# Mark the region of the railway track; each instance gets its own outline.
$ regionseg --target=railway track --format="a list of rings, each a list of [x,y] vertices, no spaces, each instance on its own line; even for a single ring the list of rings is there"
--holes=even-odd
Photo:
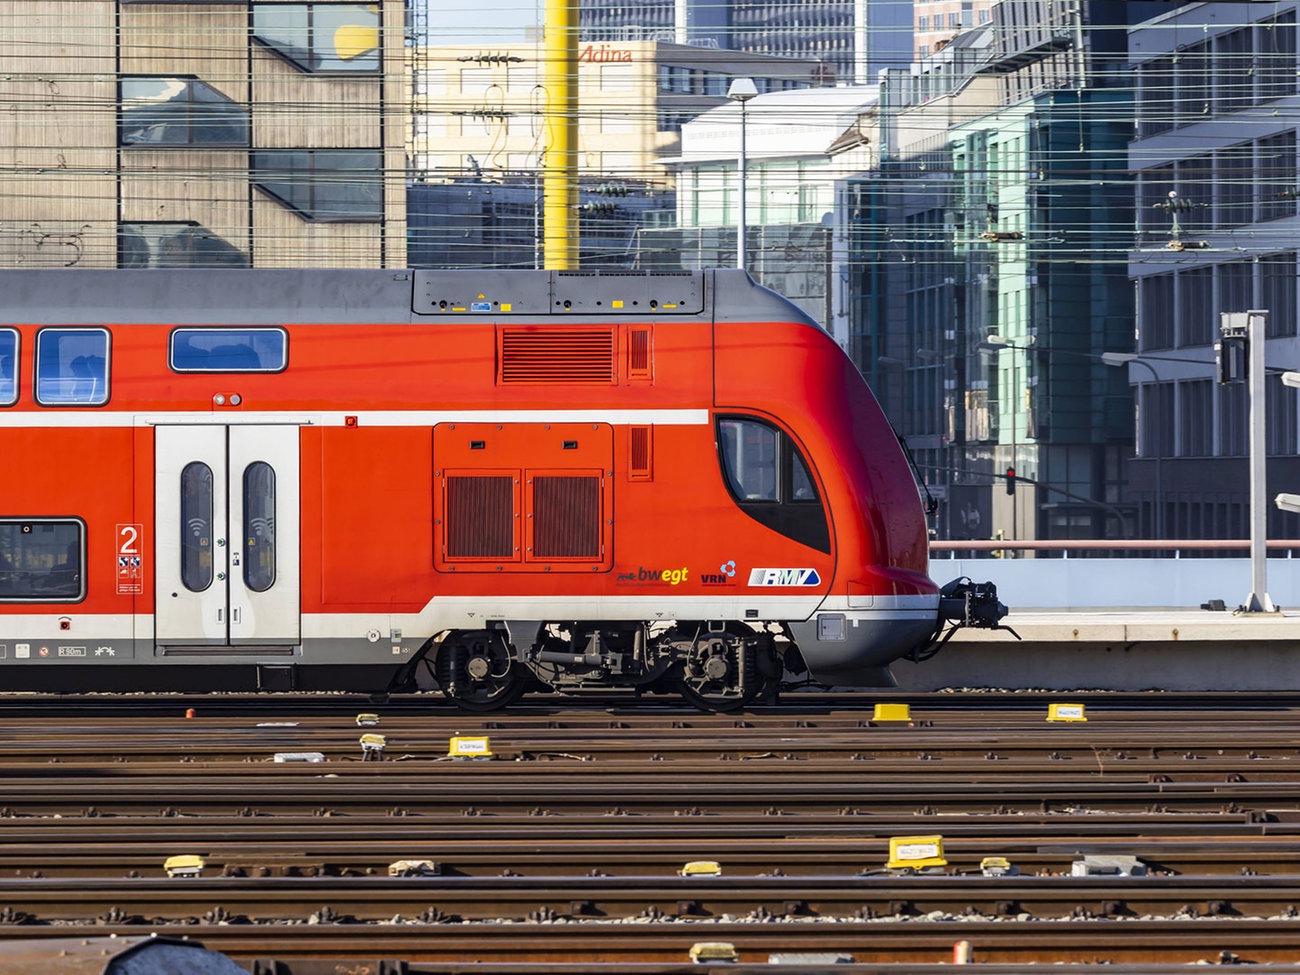
[[[1300,709],[1090,708],[1087,723],[1048,723],[1038,707],[972,711],[915,706],[908,722],[875,721],[869,712],[812,707],[732,716],[578,710],[483,717],[383,709],[379,727],[358,727],[353,706],[225,715],[216,703],[197,702],[193,718],[101,713],[49,720],[0,710],[0,944],[27,938],[182,931],[268,975],[306,975],[311,964],[466,964],[681,963],[695,941],[734,941],[743,964],[785,951],[850,954],[860,963],[934,964],[950,959],[954,940],[971,940],[982,961],[1133,964],[1244,961],[1273,964],[1300,960],[1300,876],[1293,854],[1300,836]],[[942,835],[943,875],[887,870],[891,837]],[[447,741],[454,735],[488,735],[492,760],[450,760]],[[165,878],[162,861],[182,853],[207,861],[201,879]],[[1137,866],[1137,876],[1071,876],[1085,858],[1095,873],[1111,862]],[[389,863],[427,859],[427,876],[388,877]],[[694,860],[718,861],[721,876],[677,876]],[[983,876],[985,857],[1005,857],[1019,875]],[[378,756],[362,752],[359,735],[383,732],[387,744]]]

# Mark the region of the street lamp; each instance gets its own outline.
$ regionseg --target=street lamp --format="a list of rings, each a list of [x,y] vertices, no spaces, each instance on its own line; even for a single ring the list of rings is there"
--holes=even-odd
[[[727,94],[728,98],[740,104],[738,180],[737,267],[743,270],[746,266],[746,190],[745,186],[746,174],[746,103],[759,94],[752,78],[735,78],[731,81]]]
[[[1158,435],[1153,428],[1154,490],[1155,500],[1153,506],[1152,532],[1156,539],[1163,539],[1163,503],[1161,465],[1161,452]],[[1099,359],[1107,366],[1120,367],[1131,364],[1142,366],[1150,372],[1153,383],[1159,383],[1160,378],[1153,365],[1135,353],[1111,352],[1102,352]]]

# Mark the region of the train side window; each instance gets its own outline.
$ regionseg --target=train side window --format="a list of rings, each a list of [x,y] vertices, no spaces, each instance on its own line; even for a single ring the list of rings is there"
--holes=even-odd
[[[0,601],[49,602],[77,602],[85,598],[84,562],[84,523],[74,519],[0,519]]]
[[[276,483],[275,472],[269,464],[260,461],[250,464],[245,470],[243,480],[244,537],[246,546],[244,554],[244,575],[246,587],[255,592],[265,592],[271,588],[276,578],[275,512],[276,500]]]
[[[11,406],[17,401],[18,385],[18,359],[19,339],[17,331],[12,329],[0,329],[0,406]]]
[[[181,470],[181,495],[180,510],[181,580],[186,589],[193,592],[202,592],[210,586],[213,580],[213,526],[214,506],[213,471],[203,462],[191,462]]]
[[[170,366],[176,372],[280,372],[287,366],[287,332],[278,328],[177,328],[170,335]]]
[[[109,332],[101,328],[48,328],[38,331],[36,339],[36,401],[42,405],[103,405],[109,399]]]
[[[788,537],[825,553],[830,553],[829,521],[807,462],[792,439],[774,426],[750,417],[718,417],[717,440],[721,465],[729,490],[742,510],[753,519]]]

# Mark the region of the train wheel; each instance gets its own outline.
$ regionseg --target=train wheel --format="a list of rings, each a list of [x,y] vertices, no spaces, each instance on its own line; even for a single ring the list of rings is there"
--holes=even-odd
[[[759,674],[753,646],[737,632],[709,633],[697,642],[690,658],[682,670],[679,687],[682,697],[691,705],[705,711],[730,712],[742,709],[769,693],[769,681]]]
[[[502,709],[518,701],[526,691],[528,682],[526,670],[516,663],[508,645],[500,632],[479,632],[454,634],[444,641],[437,654],[435,672],[443,693],[460,707],[468,711],[487,712]]]

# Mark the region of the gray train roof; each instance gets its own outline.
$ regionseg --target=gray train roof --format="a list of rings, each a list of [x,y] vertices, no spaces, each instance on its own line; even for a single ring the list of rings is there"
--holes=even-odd
[[[599,272],[527,270],[480,270],[196,269],[174,270],[26,269],[0,271],[0,322],[13,324],[212,323],[264,324],[303,323],[412,323],[485,317],[523,322],[590,317],[603,320],[682,317],[727,320],[794,320],[821,327],[790,301],[755,283],[744,270],[723,269],[677,272]]]

